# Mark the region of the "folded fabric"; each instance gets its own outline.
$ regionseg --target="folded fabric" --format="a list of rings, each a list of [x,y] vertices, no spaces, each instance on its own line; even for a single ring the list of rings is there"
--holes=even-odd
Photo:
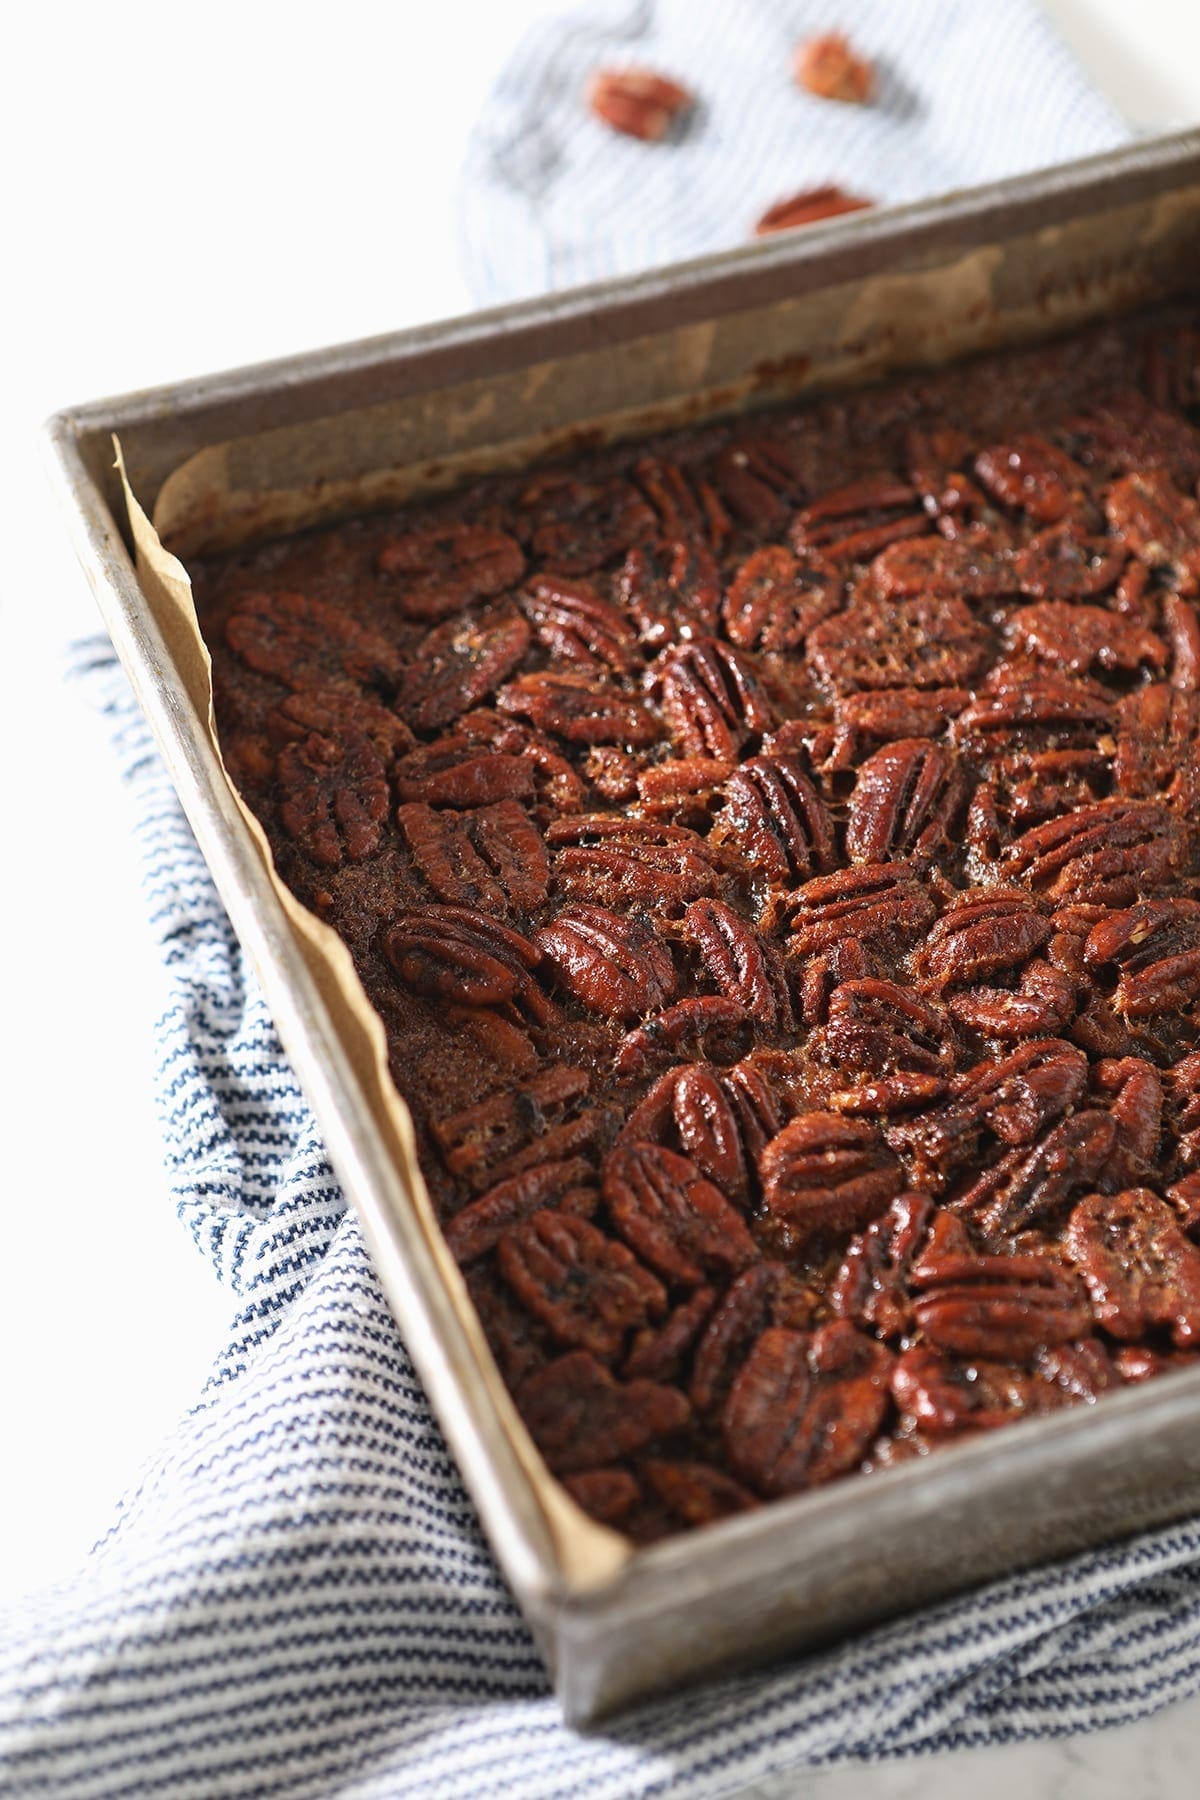
[[[1002,1581],[829,1650],[642,1706],[591,1736],[565,1729],[532,1642],[488,1552],[326,1159],[317,1131],[159,759],[106,645],[88,646],[80,665],[109,714],[133,799],[152,928],[170,977],[170,1003],[158,1027],[158,1096],[178,1211],[234,1298],[231,1333],[210,1381],[76,1577],[0,1621],[0,1794],[76,1797],[413,1796],[714,1796],[802,1765],[1044,1736],[1135,1719],[1200,1688],[1200,1520]],[[1042,118],[1079,116],[1100,137],[1110,116],[1024,5],[919,9],[972,16],[999,61],[1017,44],[1043,46],[1029,69]],[[615,8],[538,32],[505,77],[471,160],[512,121],[519,74],[567,44],[605,52]],[[730,8],[721,19],[775,20],[785,43],[809,20],[808,8]],[[868,16],[916,16],[913,7],[839,8],[869,50]],[[1094,147],[1067,133],[1039,156]],[[719,16],[692,5],[700,42]],[[650,27],[677,9],[637,7]],[[514,240],[514,284],[529,278]],[[921,104],[936,112],[941,90],[927,86]],[[660,242],[648,220],[640,246]]]

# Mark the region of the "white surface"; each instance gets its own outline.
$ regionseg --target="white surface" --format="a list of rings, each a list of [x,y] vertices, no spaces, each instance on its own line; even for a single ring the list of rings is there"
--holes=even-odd
[[[0,570],[0,831],[7,875],[0,888],[5,964],[0,1084],[8,1181],[0,1272],[0,1439],[0,1602],[70,1572],[107,1523],[114,1502],[201,1385],[224,1324],[225,1302],[166,1204],[151,1094],[150,1039],[159,982],[142,915],[127,807],[101,725],[60,678],[67,642],[95,628],[94,610],[40,468],[39,422],[58,405],[447,315],[469,304],[457,270],[453,187],[462,141],[491,76],[527,20],[552,8],[545,0],[496,0],[493,5],[256,7],[215,0],[198,10],[119,0],[114,5],[23,8],[6,26],[7,93],[0,114],[1,221],[6,257],[0,399],[0,476],[6,543]],[[797,1780],[762,1792],[889,1800],[947,1795],[1184,1795],[1197,1702],[1149,1725],[1055,1746]],[[1188,0],[1054,0],[1049,9],[1094,77],[1138,125],[1161,128],[1200,118],[1200,10]]]

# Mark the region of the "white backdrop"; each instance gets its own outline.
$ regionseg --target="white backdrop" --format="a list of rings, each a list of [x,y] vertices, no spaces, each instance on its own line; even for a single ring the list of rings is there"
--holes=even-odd
[[[225,1303],[165,1202],[150,1091],[150,1031],[157,1004],[157,974],[144,931],[128,813],[101,725],[60,678],[67,642],[95,628],[95,612],[40,466],[39,421],[62,404],[421,322],[468,306],[457,263],[454,188],[463,141],[492,76],[527,21],[567,0],[401,0],[401,4],[281,5],[215,0],[196,8],[123,0],[100,7],[48,2],[8,15],[0,107],[0,220],[6,252],[0,290],[0,488],[6,541],[0,569],[0,927],[6,948],[0,1016],[0,1079],[5,1175],[0,1261],[0,1602],[49,1581],[77,1562],[162,1434],[197,1393],[222,1330]],[[1200,8],[1185,0],[1049,0],[1048,9],[1093,76],[1137,126],[1159,129],[1200,119]]]

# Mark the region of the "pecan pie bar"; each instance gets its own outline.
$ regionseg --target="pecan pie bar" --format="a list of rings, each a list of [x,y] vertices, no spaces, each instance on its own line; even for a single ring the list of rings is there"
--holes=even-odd
[[[1200,502],[1200,328],[1173,311],[871,389],[644,441],[208,561],[193,570],[228,768],[267,830],[283,881],[345,940],[387,1032],[394,1078],[412,1110],[431,1193],[504,1377],[549,1465],[593,1516],[642,1542],[1153,1376],[1195,1356],[1200,1335]]]

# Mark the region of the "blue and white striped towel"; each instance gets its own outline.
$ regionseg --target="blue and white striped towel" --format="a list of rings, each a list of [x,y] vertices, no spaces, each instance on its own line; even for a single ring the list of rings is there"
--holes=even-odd
[[[533,1645],[487,1552],[249,970],[128,690],[103,650],[91,649],[89,678],[103,693],[135,804],[151,922],[171,979],[171,1002],[159,1025],[159,1101],[179,1213],[236,1299],[231,1337],[209,1383],[76,1578],[0,1623],[0,1793],[80,1800],[161,1793],[173,1800],[250,1796],[569,1796],[718,1795],[795,1766],[1043,1736],[1135,1719],[1200,1688],[1200,1520],[1002,1582],[824,1653],[641,1708],[601,1735],[584,1737],[563,1728]],[[993,74],[1016,47],[1046,135],[1021,130],[1023,163],[1092,149],[1117,127],[1023,5],[993,3],[985,9]],[[536,95],[544,66],[607,52],[612,16],[598,12],[535,35],[514,65]],[[702,55],[671,63],[713,95],[723,92],[717,34],[691,0]],[[517,79],[510,71],[471,157],[477,171],[513,125]],[[871,21],[918,16],[915,7],[843,3],[838,15],[872,49]],[[513,241],[512,284],[528,280],[527,240]],[[547,269],[591,273],[579,246]],[[946,99],[946,122],[970,114],[958,86]],[[809,20],[806,9],[789,8],[783,40]],[[905,154],[902,135],[888,150],[888,181]],[[929,81],[921,105],[935,114],[943,97]],[[726,16],[763,21],[776,15],[746,6]],[[971,172],[997,169],[976,144]]]

